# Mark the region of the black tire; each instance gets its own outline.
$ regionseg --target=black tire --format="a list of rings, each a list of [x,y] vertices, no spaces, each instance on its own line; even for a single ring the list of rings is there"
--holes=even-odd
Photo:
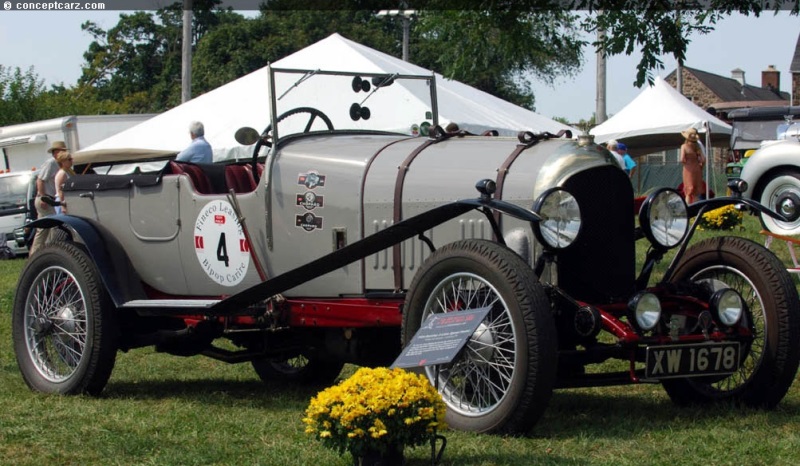
[[[761,213],[760,218],[762,226],[773,233],[783,235],[793,235],[800,234],[800,172],[793,170],[783,170],[772,175],[767,179],[758,184],[763,185],[758,196],[758,201],[772,210],[783,214],[794,219],[788,222],[779,221]]]
[[[464,240],[445,245],[430,256],[416,274],[407,295],[400,338],[404,345],[410,341],[428,315],[445,311],[472,310],[491,305],[492,309],[459,356],[452,363],[439,366],[439,390],[447,406],[446,421],[452,428],[474,432],[524,434],[530,430],[543,413],[552,394],[557,368],[557,341],[555,325],[547,296],[532,269],[510,249],[493,242],[481,240]],[[436,387],[434,366],[414,370],[425,374]]]
[[[47,239],[47,244],[51,244],[51,243],[71,241],[71,237],[68,232],[58,227],[50,228],[50,232]]]
[[[13,306],[12,325],[13,344],[18,366],[27,385],[35,391],[56,394],[82,394],[99,395],[110,377],[116,358],[118,329],[112,302],[99,278],[99,274],[85,251],[71,242],[60,242],[46,245],[29,259],[20,276]]]
[[[777,405],[786,394],[795,377],[800,358],[800,300],[792,278],[778,258],[763,246],[744,238],[718,237],[702,241],[688,250],[675,271],[674,281],[714,281],[715,289],[726,286],[736,289],[746,301],[748,310],[743,319],[742,325],[749,327],[755,336],[753,342],[742,349],[740,370],[724,378],[697,378],[664,380],[663,385],[671,400],[680,405],[706,404],[714,402],[731,402],[752,407],[771,408]]]
[[[269,384],[302,385],[314,385],[325,386],[332,385],[340,373],[344,365],[344,362],[322,360],[313,356],[300,355],[283,361],[261,360],[252,360],[252,365],[261,380]]]

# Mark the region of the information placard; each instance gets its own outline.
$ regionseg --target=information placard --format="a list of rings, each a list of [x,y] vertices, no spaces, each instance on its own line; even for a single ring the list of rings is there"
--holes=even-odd
[[[409,343],[405,347],[391,367],[409,368],[451,363],[488,314],[491,308],[486,307],[474,310],[432,314],[425,321]]]

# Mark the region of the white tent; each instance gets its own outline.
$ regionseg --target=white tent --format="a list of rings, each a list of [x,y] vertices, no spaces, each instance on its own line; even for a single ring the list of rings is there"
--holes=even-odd
[[[701,133],[707,133],[706,141],[713,146],[727,147],[732,129],[730,125],[708,113],[690,101],[661,78],[656,76],[654,84],[646,88],[631,102],[611,118],[589,131],[599,144],[614,139],[627,145],[631,155],[636,156],[668,149],[678,149],[684,140],[680,133],[691,126]]]
[[[246,126],[261,130],[269,123],[269,69],[265,67],[189,101],[128,130],[86,148],[78,153],[78,157],[113,151],[134,154],[165,151],[178,152],[189,144],[188,125],[193,120],[203,121],[206,132],[205,136],[213,148],[215,161],[250,154],[233,139],[236,129]],[[496,129],[503,135],[516,135],[519,131],[548,132],[555,133],[567,129],[577,133],[575,129],[456,81],[448,80],[437,74],[436,78],[440,126],[454,121],[463,129],[477,134],[487,129]],[[329,71],[351,71],[365,73],[390,73],[430,75],[430,71],[346,39],[338,34],[334,34],[274,63],[275,68],[318,69]]]

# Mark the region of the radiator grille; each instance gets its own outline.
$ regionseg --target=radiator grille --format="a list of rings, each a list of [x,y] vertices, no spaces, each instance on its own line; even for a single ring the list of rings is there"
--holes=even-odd
[[[633,291],[636,271],[634,234],[633,195],[632,185],[625,173],[615,167],[606,166],[581,172],[571,177],[562,185],[577,198],[581,209],[583,223],[578,242],[558,255],[558,285],[574,298],[584,301],[600,303],[628,299]]]

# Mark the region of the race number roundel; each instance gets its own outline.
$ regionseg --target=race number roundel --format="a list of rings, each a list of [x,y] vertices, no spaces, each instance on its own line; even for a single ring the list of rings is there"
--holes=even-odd
[[[248,270],[250,259],[249,246],[231,204],[222,200],[215,200],[205,205],[197,217],[194,232],[194,245],[198,260],[202,268],[211,279],[224,286],[235,286],[243,280]]]

